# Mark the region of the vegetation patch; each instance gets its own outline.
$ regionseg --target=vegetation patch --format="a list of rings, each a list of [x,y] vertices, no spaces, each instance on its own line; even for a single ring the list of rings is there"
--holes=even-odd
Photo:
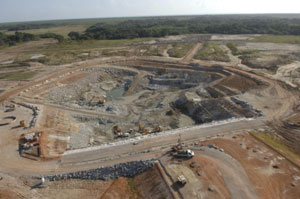
[[[277,70],[280,65],[284,65],[292,63],[294,61],[287,55],[278,55],[276,56],[259,53],[255,51],[246,52],[244,51],[241,56],[238,57],[242,60],[242,64],[244,64],[252,68],[263,69],[265,69],[271,72],[276,73]]]
[[[230,60],[226,53],[226,51],[219,47],[216,43],[212,42],[206,42],[205,44],[204,42],[203,48],[199,50],[196,54],[194,58],[204,60],[214,61],[218,61],[229,62]]]
[[[106,49],[102,51],[102,55],[105,56],[129,56],[129,51],[121,50],[114,50]]]
[[[22,32],[32,34],[38,35],[43,34],[50,33],[59,34],[67,38],[69,33],[72,31],[77,31],[75,32],[83,33],[86,29],[89,26],[85,25],[69,25],[65,26],[49,27],[39,27],[41,28],[28,27],[29,29],[22,30]],[[4,33],[10,35],[15,33],[16,30],[11,30]]]
[[[168,53],[170,57],[173,57],[180,58],[184,57],[193,46],[192,44],[175,44],[171,46],[173,47],[172,48],[168,50]]]
[[[13,80],[26,80],[31,78],[35,76],[38,72],[36,71],[31,71],[29,72],[20,72],[12,73],[0,74],[0,79]]]
[[[130,199],[140,198],[139,196],[138,198],[138,193],[137,188],[133,179],[134,178],[127,178],[127,180],[129,187],[130,191],[129,189],[129,193],[131,193],[130,195]]]
[[[72,38],[76,40],[85,40],[89,39],[104,40],[126,39],[150,37],[162,37],[170,35],[191,34],[205,34],[209,33],[214,34],[279,34],[300,35],[300,19],[296,18],[292,20],[290,18],[266,16],[264,17],[257,15],[248,16],[238,15],[231,15],[223,16],[219,15],[217,16],[198,16],[176,17],[162,17],[138,18],[111,23],[109,22],[97,23],[87,28],[84,33]]]
[[[136,190],[136,186],[132,178],[127,178],[128,184],[131,190],[135,192]]]
[[[271,135],[272,134],[261,132],[252,132],[250,133],[257,137],[261,139],[266,143],[271,146],[277,149],[278,149],[289,156],[293,158],[300,159],[300,156],[298,155],[293,151],[285,145],[278,139]]]
[[[13,35],[8,35],[1,32],[0,33],[0,46],[13,46],[17,44],[26,42],[38,40],[42,38],[51,38],[55,39],[60,43],[64,41],[64,37],[62,35],[51,33],[47,33],[40,35],[36,35],[28,33],[20,32],[15,32],[15,34]]]
[[[239,51],[237,47],[236,43],[232,42],[227,43],[226,45],[231,51],[233,55],[238,55],[239,53]]]
[[[133,39],[113,40],[83,40],[79,41],[69,40],[65,40],[64,42],[51,45],[48,46],[40,50],[49,51],[55,51],[74,50],[80,50],[94,48],[101,48],[114,47],[128,45],[135,44],[148,41],[153,40],[153,38],[139,38],[137,39]]]
[[[288,35],[262,35],[264,36],[255,37],[255,39],[251,41],[254,42],[260,42],[275,43],[279,43],[296,44],[300,44],[300,36]]]

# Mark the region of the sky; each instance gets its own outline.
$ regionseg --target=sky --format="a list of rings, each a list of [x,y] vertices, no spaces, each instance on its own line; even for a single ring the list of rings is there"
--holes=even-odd
[[[215,0],[0,0],[0,22],[29,21],[33,21],[55,19],[66,19],[89,18],[123,17],[132,16],[154,16],[177,15],[190,15],[213,14],[220,14],[265,13],[300,13],[300,0]]]

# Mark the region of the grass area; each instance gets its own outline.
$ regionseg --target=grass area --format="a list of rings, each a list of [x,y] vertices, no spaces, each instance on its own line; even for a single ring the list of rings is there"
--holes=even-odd
[[[0,74],[0,79],[11,80],[26,80],[31,78],[35,76],[38,72],[36,71],[31,71],[29,72],[20,72],[12,73]]]
[[[50,43],[47,38],[41,44],[35,45],[30,45],[24,46],[20,45],[20,48],[15,51],[19,54],[14,59],[14,64],[7,65],[6,67],[16,67],[21,66],[25,64],[30,61],[33,62],[38,62],[49,65],[56,65],[70,63],[78,61],[81,61],[102,56],[102,52],[104,51],[104,56],[127,56],[129,52],[126,50],[122,50],[116,51],[112,49],[107,50],[106,48],[110,48],[129,45],[133,44],[137,44],[143,42],[153,40],[153,38],[138,38],[140,39],[117,40],[89,40],[77,41],[67,40],[62,43]],[[31,61],[31,56],[38,54],[42,54],[46,57],[39,58]],[[9,48],[3,49],[3,53],[4,52],[11,49]],[[89,56],[85,56],[81,53],[89,53]]]
[[[127,178],[127,181],[130,188],[131,189],[127,191],[131,192],[131,194],[130,199],[132,199],[139,198],[137,193],[137,189],[135,184],[133,178]]]
[[[0,199],[3,197],[1,193],[0,194]]]
[[[129,56],[129,51],[123,50],[115,50],[105,49],[102,51],[102,55],[105,56]]]
[[[239,51],[237,47],[236,43],[232,42],[227,43],[226,45],[231,51],[233,55],[238,55],[239,53]]]
[[[260,76],[263,76],[264,78],[265,75],[266,74],[260,71],[254,71],[254,73]]]
[[[290,149],[279,140],[277,139],[273,136],[267,133],[265,133],[251,132],[251,134],[260,138],[266,143],[275,148],[278,149],[289,156],[293,158],[300,159],[300,156],[298,155]]]
[[[136,187],[134,182],[132,178],[127,178],[128,184],[130,187],[132,191],[136,191]]]
[[[286,35],[262,35],[264,36],[255,37],[255,39],[250,41],[255,42],[262,42],[275,43],[279,43],[296,44],[300,44],[300,36]]]
[[[66,38],[69,36],[67,36],[69,32],[73,31],[82,33],[83,32],[89,27],[85,25],[69,25],[67,26],[62,26],[46,28],[35,29],[27,30],[22,30],[19,32],[23,32],[32,34],[36,34],[53,33],[62,35]],[[2,31],[6,34],[15,34],[15,31]]]
[[[205,44],[204,42],[203,48],[199,50],[196,54],[194,58],[204,60],[214,61],[218,61],[229,62],[230,60],[226,53],[226,51],[219,47],[216,43],[212,42],[206,42]]]
[[[79,41],[67,40],[61,43],[57,43],[48,46],[40,47],[36,50],[49,51],[55,51],[74,50],[79,50],[95,48],[101,48],[114,47],[127,45],[139,43],[149,41],[154,39],[152,38],[136,38],[138,39],[134,39],[114,40],[85,40]]]
[[[180,58],[184,57],[187,53],[193,46],[193,44],[176,44],[172,45],[172,48],[168,50],[168,53],[170,57],[173,57]]]

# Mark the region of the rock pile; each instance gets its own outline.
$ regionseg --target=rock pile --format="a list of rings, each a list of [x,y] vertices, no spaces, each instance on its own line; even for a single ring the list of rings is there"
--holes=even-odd
[[[73,172],[75,173],[60,174],[51,176],[47,176],[46,179],[50,181],[55,181],[67,179],[72,179],[93,180],[105,180],[105,181],[118,178],[119,177],[133,177],[138,174],[142,173],[146,171],[154,166],[156,160],[154,159],[150,159],[152,160],[140,161],[136,161],[124,163],[108,167],[100,168],[85,171]]]

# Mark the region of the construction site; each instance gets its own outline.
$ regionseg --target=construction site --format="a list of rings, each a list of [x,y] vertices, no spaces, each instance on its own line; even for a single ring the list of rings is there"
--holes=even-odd
[[[44,70],[35,77],[27,81],[1,81],[0,106],[0,191],[2,198],[178,198],[300,198],[300,185],[299,130],[300,124],[299,89],[283,81],[278,81],[271,73],[261,74],[262,69],[253,69],[241,63],[238,57],[233,55],[225,43],[229,41],[237,41],[241,43],[240,49],[246,48],[251,35],[245,37],[212,35],[189,35],[168,38],[122,47],[122,51],[129,50],[132,56],[119,56],[98,57],[87,60],[53,67],[47,71],[44,66],[34,66],[31,70]],[[205,41],[213,41],[223,49],[229,61],[205,60],[199,58],[196,53],[208,47],[204,45]],[[178,48],[178,43],[189,47],[185,55],[179,58],[169,56],[170,49]],[[159,56],[148,54],[154,48],[162,52]],[[285,147],[271,143],[279,140]],[[120,47],[109,49],[117,53]]]

